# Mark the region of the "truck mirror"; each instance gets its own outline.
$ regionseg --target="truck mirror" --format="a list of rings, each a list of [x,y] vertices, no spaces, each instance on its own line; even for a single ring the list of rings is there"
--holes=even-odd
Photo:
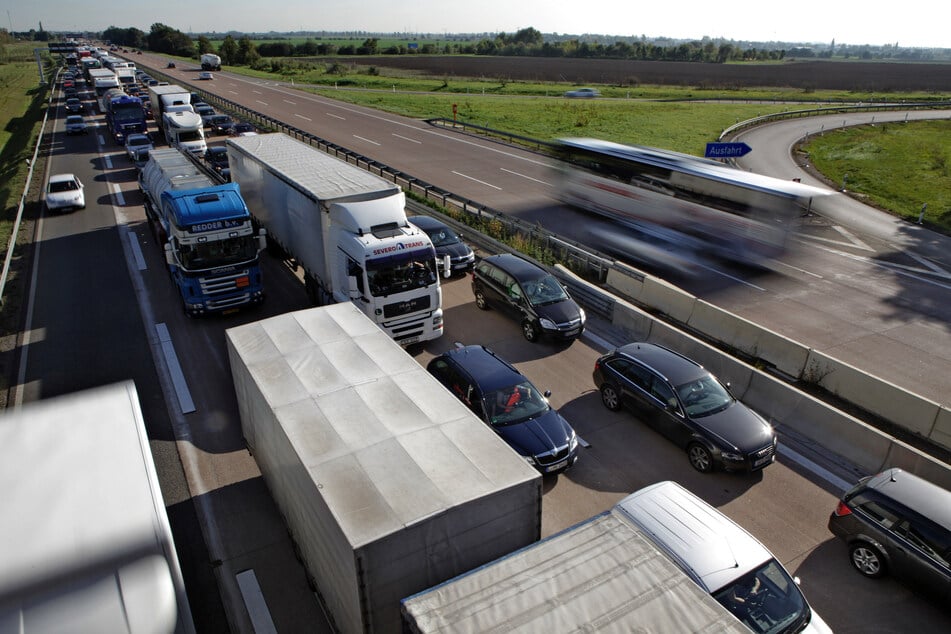
[[[167,242],[164,246],[165,257],[167,264],[171,265],[175,265],[175,258],[171,242]]]
[[[258,247],[258,252],[265,250],[267,247],[267,232],[265,228],[260,228],[257,235]]]
[[[451,263],[451,258],[449,254],[445,254],[442,259],[443,276],[446,278],[450,278],[452,274]]]

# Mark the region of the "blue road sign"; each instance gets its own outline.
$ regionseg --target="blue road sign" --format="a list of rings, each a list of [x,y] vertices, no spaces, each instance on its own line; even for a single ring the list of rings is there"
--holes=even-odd
[[[728,158],[745,156],[753,149],[744,142],[732,143],[722,142],[724,143],[707,143],[705,154],[705,158]]]

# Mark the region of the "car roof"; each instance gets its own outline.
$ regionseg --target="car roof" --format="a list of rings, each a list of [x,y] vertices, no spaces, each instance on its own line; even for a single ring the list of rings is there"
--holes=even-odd
[[[439,220],[430,216],[422,215],[409,217],[410,222],[419,228],[425,230],[430,230],[448,228],[447,225]]]
[[[469,345],[447,351],[443,356],[451,359],[469,375],[471,379],[477,383],[483,392],[493,391],[527,381],[527,378],[516,369],[483,345]]]
[[[873,489],[906,506],[923,516],[942,526],[951,529],[951,492],[935,484],[916,475],[898,468],[890,468],[870,478],[865,484],[866,488]]]
[[[492,263],[514,277],[519,281],[523,281],[541,278],[550,274],[548,271],[516,255],[508,253],[504,253],[487,257],[482,260]]]
[[[77,180],[74,174],[70,173],[66,173],[64,174],[59,174],[53,175],[49,177],[49,183],[60,182],[66,182],[73,181]]]
[[[614,354],[620,354],[640,361],[665,377],[676,387],[708,375],[708,371],[699,364],[688,358],[672,350],[660,345],[644,342],[636,342],[621,346],[615,350]]]
[[[67,115],[66,120],[68,122],[72,121],[74,122],[78,120],[79,121],[83,121],[83,115],[73,114],[71,115]]]
[[[723,514],[675,482],[667,481],[649,486],[630,495],[617,504],[616,508],[645,531],[654,542],[670,556],[709,592],[714,592],[739,578],[773,558],[772,554],[748,532]]]

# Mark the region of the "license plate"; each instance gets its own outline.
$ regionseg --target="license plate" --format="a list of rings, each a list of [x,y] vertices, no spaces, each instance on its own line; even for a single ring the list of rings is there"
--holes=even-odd
[[[404,346],[413,344],[418,342],[420,337],[416,336],[418,337],[412,337],[400,340],[400,345]]]
[[[549,466],[544,470],[547,472],[551,472],[559,470],[564,468],[567,464],[568,460],[566,459],[559,462]]]
[[[770,455],[755,461],[753,464],[753,467],[759,467],[772,461],[773,457],[773,454]]]

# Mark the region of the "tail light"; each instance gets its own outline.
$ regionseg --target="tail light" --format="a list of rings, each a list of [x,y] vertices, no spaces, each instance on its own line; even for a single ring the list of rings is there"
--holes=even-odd
[[[853,512],[848,505],[843,501],[839,501],[835,510],[834,511],[834,516],[841,517],[849,515]]]

